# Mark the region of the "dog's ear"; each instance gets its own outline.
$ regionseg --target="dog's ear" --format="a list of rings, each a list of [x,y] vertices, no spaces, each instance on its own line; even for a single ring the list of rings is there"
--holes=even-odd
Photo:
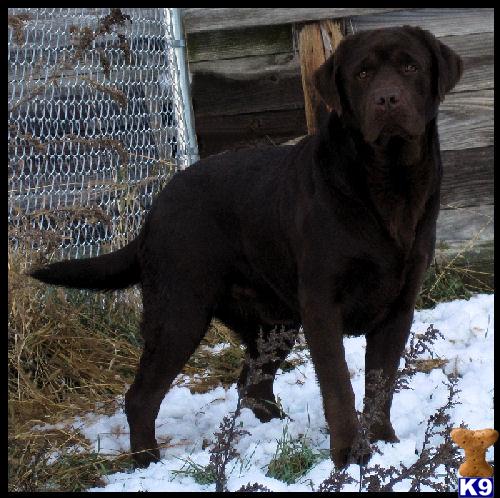
[[[332,55],[314,72],[313,79],[315,87],[321,97],[330,110],[333,108],[340,117],[342,110],[340,100],[340,96],[337,85],[336,76],[336,71],[337,67],[335,61],[335,55]]]
[[[420,38],[424,40],[431,52],[437,68],[437,88],[439,100],[443,101],[446,94],[450,92],[461,78],[463,70],[463,63],[461,57],[450,48],[438,40],[433,34],[428,31],[418,27],[414,27],[404,26],[416,32]]]

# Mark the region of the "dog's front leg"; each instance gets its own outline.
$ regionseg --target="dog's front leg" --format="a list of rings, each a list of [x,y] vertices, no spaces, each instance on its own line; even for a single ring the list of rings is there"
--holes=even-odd
[[[415,262],[408,275],[407,281],[398,299],[384,321],[365,337],[367,341],[365,359],[365,390],[364,413],[370,423],[371,441],[383,440],[390,442],[397,442],[398,440],[390,420],[390,412],[398,367],[409,335],[413,318],[415,303],[421,286],[428,259],[425,255],[415,258]]]
[[[390,412],[394,390],[394,384],[399,364],[410,330],[413,314],[413,308],[405,310],[399,310],[386,319],[384,323],[366,337],[365,372],[365,389],[364,412],[370,427],[370,438],[372,442],[379,440],[390,442],[397,442],[398,440],[390,420]]]
[[[301,292],[300,299],[301,311],[305,337],[308,343],[321,391],[325,413],[330,432],[330,445],[332,459],[337,467],[343,467],[354,460],[359,462],[367,460],[368,454],[362,456],[353,452],[360,433],[359,424],[355,410],[355,401],[348,368],[346,363],[343,342],[341,313],[339,307],[329,304],[331,293],[320,294],[315,290]]]

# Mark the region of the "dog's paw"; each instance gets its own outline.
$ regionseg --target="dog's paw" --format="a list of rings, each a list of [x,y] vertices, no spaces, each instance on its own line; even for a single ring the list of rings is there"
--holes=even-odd
[[[371,449],[368,446],[361,449],[357,448],[350,447],[342,448],[332,448],[331,453],[332,460],[335,465],[337,469],[342,469],[351,464],[366,465],[369,461],[372,455]]]
[[[140,468],[147,468],[151,463],[155,463],[160,460],[160,456],[159,449],[155,448],[157,449],[146,450],[138,452],[133,454],[133,458],[134,466]]]
[[[371,427],[370,442],[383,441],[393,443],[399,442],[399,440],[395,433],[394,429],[390,423],[383,425],[378,425]]]

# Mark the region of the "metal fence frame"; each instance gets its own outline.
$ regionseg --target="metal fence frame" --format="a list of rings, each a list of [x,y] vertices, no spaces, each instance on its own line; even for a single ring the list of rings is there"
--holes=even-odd
[[[10,8],[9,13],[9,119],[9,241],[12,248],[25,251],[50,250],[60,257],[96,255],[104,248],[118,248],[136,236],[154,197],[175,172],[188,166],[198,158],[180,9]]]

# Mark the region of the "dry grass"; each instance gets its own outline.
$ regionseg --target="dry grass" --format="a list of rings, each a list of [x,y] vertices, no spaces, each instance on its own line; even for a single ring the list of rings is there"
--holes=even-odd
[[[131,299],[115,300],[113,295],[93,294],[44,286],[25,276],[20,269],[25,266],[10,253],[9,258],[9,328],[8,332],[9,352],[9,377],[10,409],[16,417],[24,417],[42,406],[50,412],[62,412],[62,417],[68,405],[77,405],[81,410],[94,409],[95,400],[123,392],[124,381],[130,380],[138,360],[140,343],[136,336],[139,319],[139,305]]]
[[[235,383],[238,378],[243,362],[245,354],[240,342],[236,337],[233,332],[215,319],[211,324],[209,331],[194,355],[190,359],[182,371],[183,375],[189,378],[183,385],[189,387],[190,391],[201,393],[206,392],[220,385],[228,387]],[[215,354],[211,347],[221,343],[230,345]]]
[[[13,37],[16,44],[20,46],[24,45],[25,41],[25,32],[24,34],[25,24],[31,19],[31,15],[27,13],[15,15],[8,15],[8,24],[13,30]]]
[[[33,427],[39,424],[57,424],[86,412],[111,413],[117,408],[116,397],[123,393],[125,383],[130,382],[141,351],[136,332],[139,316],[139,307],[131,299],[116,301],[112,295],[95,295],[46,287],[22,274],[27,262],[19,253],[8,253],[8,364],[9,430],[9,489],[27,491],[56,489],[77,490],[100,483],[100,477],[106,469],[119,467],[123,459],[111,462],[91,451],[91,444],[76,431],[66,428],[36,431]],[[61,457],[52,463],[51,455],[56,451]]]
[[[135,290],[107,294],[70,290],[45,286],[24,275],[26,267],[51,258],[36,254],[20,251],[8,253],[8,309],[9,487],[11,491],[68,490],[75,491],[102,484],[102,475],[129,466],[129,455],[125,454],[112,459],[95,453],[92,442],[85,439],[82,434],[64,424],[85,412],[111,414],[119,408],[117,400],[132,381],[141,350],[141,340],[138,333],[141,309],[140,296]],[[195,392],[205,392],[219,385],[229,386],[235,382],[241,368],[244,352],[231,332],[220,323],[214,322],[203,342],[183,370],[183,375],[178,380]],[[63,423],[60,429],[35,430],[36,425]],[[229,347],[215,354],[210,347],[221,342],[230,343]],[[50,456],[56,453],[60,456],[57,460]]]
[[[483,259],[488,254],[486,247],[482,247],[481,236],[493,222],[492,218],[487,216],[487,219],[471,238],[463,243],[455,252],[446,254],[447,243],[441,240],[436,249],[436,258],[428,271],[417,302],[417,308],[423,308],[434,307],[437,303],[454,299],[468,299],[473,293],[493,293],[493,273],[478,270],[478,262],[471,264],[470,259],[473,253],[484,253]],[[447,205],[448,208],[457,209],[457,206]],[[438,253],[443,253],[437,262]],[[492,251],[488,258],[493,258]],[[485,266],[483,262],[479,267]],[[468,209],[459,208],[463,211]]]
[[[459,262],[451,261],[445,265],[441,265],[436,262],[429,268],[416,304],[416,309],[429,308],[433,308],[437,303],[458,299],[469,299],[474,293],[493,293],[494,289],[488,284],[491,275],[460,265]]]

